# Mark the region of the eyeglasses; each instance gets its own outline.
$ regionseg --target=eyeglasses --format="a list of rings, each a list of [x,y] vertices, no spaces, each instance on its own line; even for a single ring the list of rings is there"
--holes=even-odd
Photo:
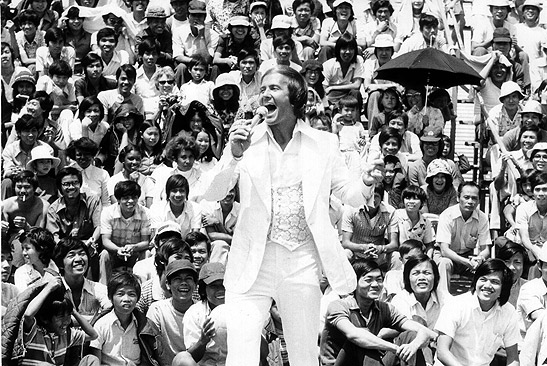
[[[80,186],[80,182],[78,181],[74,181],[70,182],[62,182],[61,185],[63,188],[76,187]]]
[[[175,83],[175,80],[161,80],[157,82],[162,85],[163,85],[167,84],[172,85]]]
[[[541,154],[538,154],[534,155],[533,159],[536,160],[540,160],[547,161],[547,155],[542,154],[540,155]]]

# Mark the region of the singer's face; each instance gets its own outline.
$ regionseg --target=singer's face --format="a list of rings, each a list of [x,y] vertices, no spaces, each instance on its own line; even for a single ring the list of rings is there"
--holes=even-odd
[[[289,82],[288,78],[275,72],[269,74],[263,78],[260,93],[260,104],[264,106],[269,110],[265,118],[265,122],[269,125],[276,125],[282,123],[294,122],[296,119],[290,99],[288,86]]]

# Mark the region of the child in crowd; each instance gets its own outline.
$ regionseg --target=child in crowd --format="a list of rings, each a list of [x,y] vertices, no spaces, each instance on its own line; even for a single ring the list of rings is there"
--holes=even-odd
[[[394,86],[382,91],[382,95],[379,99],[379,103],[378,108],[380,113],[372,117],[372,121],[369,128],[369,132],[370,138],[374,137],[379,131],[382,127],[386,125],[389,119],[389,116],[392,111],[402,111],[402,106],[401,97],[399,93]]]
[[[65,42],[65,34],[60,28],[51,28],[46,31],[44,39],[47,46],[38,48],[36,52],[36,72],[38,76],[49,75],[49,68],[54,61],[59,60],[65,60],[73,71],[75,60],[75,51],[72,47],[64,46]]]
[[[13,258],[12,251],[12,247],[5,235],[2,235],[1,252],[1,261],[0,266],[2,278],[1,287],[1,298],[0,296],[1,304],[1,316],[4,316],[4,314],[8,305],[12,299],[16,298],[19,293],[19,291],[15,285],[9,282],[12,270],[12,264]]]
[[[54,157],[52,149],[46,145],[39,145],[32,149],[31,154],[31,159],[26,166],[28,170],[32,171],[36,174],[36,178],[38,182],[38,186],[36,193],[42,198],[50,203],[51,203],[56,199],[58,192],[56,184],[56,180],[53,175],[60,163],[60,159]]]
[[[365,131],[363,126],[359,119],[358,99],[351,95],[348,95],[341,98],[338,103],[339,114],[333,118],[332,132],[338,135],[340,141],[338,146],[345,157],[346,164],[355,177],[360,177],[361,173],[360,164],[360,153],[365,143]]]
[[[210,63],[205,56],[199,54],[193,56],[189,64],[189,71],[192,79],[186,83],[181,85],[180,89],[181,103],[182,107],[187,107],[192,101],[196,100],[207,106],[211,106],[211,99],[212,91],[214,87],[214,83],[205,79],[208,73],[210,67]]]
[[[58,276],[48,281],[41,291],[29,303],[24,313],[23,320],[23,340],[26,352],[20,361],[20,365],[35,365],[39,364],[64,365],[67,352],[71,347],[77,347],[97,338],[97,333],[87,320],[80,315],[68,298],[64,296],[65,292],[62,278]],[[75,319],[80,328],[71,327],[71,316]],[[82,359],[81,365],[86,365],[89,356]],[[89,359],[90,364],[94,359]]]
[[[402,208],[401,192],[407,187],[407,180],[402,170],[400,160],[395,155],[388,155],[384,157],[384,175],[383,184],[385,189],[384,202],[386,202],[394,208]]]
[[[125,272],[121,272],[114,275],[110,280],[107,287],[108,296],[113,305],[112,309],[97,320],[94,326],[97,332],[97,338],[90,343],[90,352],[99,359],[101,365],[112,366],[148,364],[157,365],[167,365],[166,360],[159,358],[162,348],[160,333],[156,326],[140,312],[136,309],[136,305],[141,295],[141,288],[138,278],[132,274]]]
[[[73,82],[69,80],[73,74],[71,66],[65,61],[61,59],[62,60],[55,60],[49,68],[49,75],[43,75],[38,79],[36,89],[46,91],[52,99],[54,103],[54,108],[51,114],[53,119],[56,121],[60,113],[64,110],[68,110],[74,113],[77,109],[77,102],[75,94],[75,90]],[[70,113],[69,120],[71,122],[74,114]],[[68,123],[66,127],[68,133]]]
[[[118,203],[104,208],[101,214],[101,232],[103,249],[100,255],[100,282],[106,285],[114,270],[122,271],[132,268],[139,257],[149,248],[150,232],[150,220],[148,210],[137,202],[141,194],[141,187],[135,181],[123,181],[117,183],[114,188],[114,195]]]

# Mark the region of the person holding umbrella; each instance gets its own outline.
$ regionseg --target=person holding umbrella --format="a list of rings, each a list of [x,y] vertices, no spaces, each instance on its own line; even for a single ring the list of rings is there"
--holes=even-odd
[[[428,127],[440,133],[444,130],[445,122],[441,111],[434,107],[425,105],[426,95],[426,88],[422,85],[418,86],[408,86],[405,91],[404,98],[404,102],[407,108],[407,112],[409,119],[408,130],[415,133],[416,135],[421,136],[425,128]]]

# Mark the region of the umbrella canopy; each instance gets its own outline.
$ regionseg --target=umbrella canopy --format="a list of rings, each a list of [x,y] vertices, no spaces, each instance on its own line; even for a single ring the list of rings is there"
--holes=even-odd
[[[460,85],[479,85],[482,78],[478,73],[463,61],[455,57],[433,48],[425,48],[425,49],[409,52],[399,56],[389,61],[377,70],[375,78],[385,80],[394,81],[404,86],[421,85],[429,85],[444,88]]]

